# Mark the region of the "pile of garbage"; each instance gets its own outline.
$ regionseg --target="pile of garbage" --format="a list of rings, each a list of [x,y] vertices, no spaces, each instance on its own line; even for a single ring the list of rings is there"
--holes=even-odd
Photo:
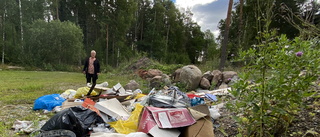
[[[230,88],[201,92],[193,92],[187,93],[180,91],[178,87],[172,86],[157,90],[153,89],[147,94],[142,94],[142,91],[135,86],[130,85],[134,90],[126,89],[119,83],[108,89],[108,82],[103,83],[97,84],[90,96],[85,96],[88,92],[91,85],[74,90],[69,89],[61,94],[54,94],[42,96],[35,100],[33,110],[42,110],[46,113],[51,112],[57,113],[47,121],[40,125],[40,133],[38,137],[54,135],[62,135],[82,137],[86,136],[101,137],[111,137],[115,136],[120,137],[147,137],[151,136],[156,137],[161,137],[165,136],[174,137],[191,137],[214,136],[214,132],[213,121],[221,116],[219,112],[219,108],[223,107],[223,104],[212,106],[213,102],[217,101],[217,95],[227,95]],[[31,127],[28,121],[18,121],[13,125],[16,130],[26,130],[25,128]],[[128,88],[128,84],[124,87]]]

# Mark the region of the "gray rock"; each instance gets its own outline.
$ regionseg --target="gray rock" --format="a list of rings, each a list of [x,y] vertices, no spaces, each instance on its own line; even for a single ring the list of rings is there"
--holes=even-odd
[[[213,86],[218,87],[220,86],[223,79],[223,75],[221,71],[219,70],[213,70],[211,73],[213,76],[211,83],[211,85],[215,85]]]
[[[156,76],[162,76],[163,73],[161,73],[163,72],[157,69],[149,69],[147,73],[147,78],[154,78]]]
[[[219,87],[219,89],[229,88],[228,87],[228,85],[226,83],[222,83]]]
[[[234,76],[237,76],[237,72],[233,71],[224,71],[223,74],[223,82],[225,83],[229,83]]]
[[[130,82],[125,85],[124,88],[124,89],[128,90],[132,90],[133,91],[137,89],[139,89],[140,85],[134,80],[130,80]]]
[[[182,70],[182,68],[181,70],[180,68],[176,70],[172,75],[173,82],[176,82],[174,83],[179,82],[180,82],[180,74]]]
[[[186,84],[187,87],[186,87],[188,90],[192,90],[197,88],[199,85],[202,75],[202,74],[201,70],[197,67],[193,65],[188,65],[183,67],[180,73],[180,81],[181,83]]]
[[[211,85],[210,84],[209,80],[203,77],[200,82],[200,87],[204,89],[209,89]]]
[[[162,76],[156,76],[152,78],[151,78],[149,83],[149,87],[154,88],[160,88],[162,81]]]
[[[212,81],[213,77],[212,73],[209,71],[208,71],[204,73],[202,77],[207,79],[208,81]]]
[[[169,86],[171,85],[171,81],[169,76],[165,74],[162,75],[162,80],[161,80],[164,85]]]

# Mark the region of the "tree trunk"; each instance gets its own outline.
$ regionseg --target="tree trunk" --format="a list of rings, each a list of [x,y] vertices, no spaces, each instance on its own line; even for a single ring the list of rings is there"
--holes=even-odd
[[[4,16],[3,14],[3,19],[1,25],[2,23],[2,39],[3,37],[2,45],[3,43],[2,50],[2,64],[4,64],[5,54],[5,25],[6,11],[7,11],[5,8]],[[6,8],[6,4],[6,2],[4,7]]]
[[[144,25],[142,20],[141,26],[140,39],[140,41],[143,40],[143,26],[144,28],[143,24]]]
[[[243,8],[244,0],[240,0],[240,6],[239,19],[239,23],[238,38],[238,49],[240,47],[241,43],[241,37],[242,35],[240,34],[243,34]]]
[[[21,39],[21,44],[23,50],[23,32],[22,19],[22,10],[21,6],[22,8],[21,4],[21,0],[19,0],[19,5],[20,19],[20,25]]]
[[[115,63],[116,65],[115,60],[115,42],[114,44],[115,38],[113,34],[112,47],[112,51],[113,49],[112,56],[112,66],[114,66],[115,68]]]
[[[58,21],[59,19],[59,9],[58,11],[59,4],[58,0],[56,0],[56,17]]]
[[[108,67],[108,55],[109,57],[108,52],[108,45],[109,41],[108,36],[108,23],[106,26],[106,64]]]
[[[168,25],[167,33],[166,40],[165,53],[164,52],[165,56],[164,57],[166,63],[167,55],[168,50],[167,52],[168,48],[168,41],[170,29],[170,25]]]
[[[228,12],[227,14],[225,30],[224,37],[222,42],[221,51],[221,56],[219,70],[222,71],[224,70],[226,60],[227,56],[226,54],[228,39],[229,31],[231,19],[231,15],[233,0],[229,0]]]

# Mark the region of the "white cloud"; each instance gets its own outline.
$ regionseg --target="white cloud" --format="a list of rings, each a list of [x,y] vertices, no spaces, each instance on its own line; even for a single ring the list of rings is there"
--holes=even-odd
[[[176,4],[181,7],[184,8],[192,7],[199,4],[199,5],[203,5],[211,3],[215,1],[218,1],[216,0],[176,0]]]
[[[197,22],[197,24],[201,26],[201,30],[205,32],[208,28],[211,32],[213,32],[216,38],[219,34],[218,24],[220,20],[226,18],[228,2],[230,1],[226,0],[176,0],[176,6],[183,11],[187,9],[190,9],[193,14],[193,18],[192,16],[193,21]]]

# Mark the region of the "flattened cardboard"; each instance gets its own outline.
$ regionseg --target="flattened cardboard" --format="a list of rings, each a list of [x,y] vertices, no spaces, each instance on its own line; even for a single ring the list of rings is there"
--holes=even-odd
[[[194,118],[193,118],[187,108],[161,108],[151,107],[147,107],[147,108],[151,113],[157,124],[159,128],[175,128],[189,126],[195,123],[196,122]]]
[[[210,112],[207,105],[203,104],[202,105],[198,105],[190,108],[194,110],[195,110],[207,115],[207,116],[198,120],[197,121],[194,125],[189,126],[183,129],[183,131],[180,137],[214,137],[213,127],[213,123],[211,121]]]
[[[65,109],[76,106],[81,106],[83,102],[70,102],[67,100],[63,102],[62,105],[62,110]]]
[[[113,98],[111,99],[99,102],[96,103],[94,107],[108,115],[117,119],[121,119],[126,120],[124,119],[129,118],[130,114],[121,104],[116,98]]]
[[[145,107],[142,112],[140,116],[139,124],[138,128],[138,132],[142,132],[151,134],[154,137],[178,137],[180,135],[180,131],[177,129],[160,129],[157,125],[150,111]]]
[[[100,114],[100,113],[98,109],[94,107],[95,103],[94,101],[89,98],[86,98],[82,104],[82,106],[96,112],[99,116]]]

